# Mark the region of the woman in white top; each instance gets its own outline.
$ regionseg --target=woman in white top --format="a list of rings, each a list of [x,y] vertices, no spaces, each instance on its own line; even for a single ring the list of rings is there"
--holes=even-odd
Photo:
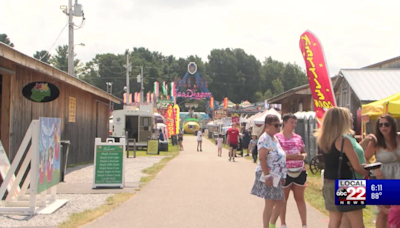
[[[400,179],[400,138],[397,134],[397,126],[396,119],[391,116],[391,115],[387,114],[380,117],[377,121],[375,131],[377,141],[371,141],[368,146],[367,150],[365,152],[365,156],[368,162],[374,155],[377,162],[381,162],[382,164],[381,168],[373,171],[377,179]],[[381,211],[381,207],[384,207],[388,208],[388,206],[380,206],[376,221],[376,228],[383,228],[387,226],[388,216],[385,212],[384,208]]]
[[[203,133],[201,129],[197,132],[197,139],[198,143],[197,146],[197,150],[199,153],[199,146],[200,148],[200,152],[202,152],[202,139]]]

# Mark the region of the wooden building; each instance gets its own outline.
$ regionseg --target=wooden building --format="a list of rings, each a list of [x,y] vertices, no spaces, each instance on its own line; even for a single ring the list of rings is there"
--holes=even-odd
[[[73,164],[92,161],[94,153],[94,141],[96,137],[100,137],[104,140],[108,135],[109,113],[109,105],[110,101],[120,104],[121,100],[109,94],[104,91],[66,73],[26,55],[21,53],[10,47],[0,42],[0,88],[1,100],[0,111],[1,115],[0,138],[11,162],[14,157],[23,138],[32,120],[42,117],[50,117],[61,118],[62,123],[61,136],[61,140],[70,140],[70,146],[68,163]],[[31,101],[24,97],[21,90],[27,85],[33,82],[46,82],[55,85],[60,91],[59,96],[56,100],[45,103],[39,103]]]
[[[303,112],[310,111],[314,111],[314,106],[311,91],[309,85],[310,84],[306,84],[301,86],[293,88],[270,99],[268,101],[269,104],[282,104],[282,114],[289,113]],[[338,78],[337,75],[331,79],[334,86]]]

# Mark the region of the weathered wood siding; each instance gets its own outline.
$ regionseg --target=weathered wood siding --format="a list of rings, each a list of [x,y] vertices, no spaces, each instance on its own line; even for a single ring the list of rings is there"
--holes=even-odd
[[[13,159],[24,136],[24,135],[32,120],[42,117],[54,117],[61,118],[62,124],[62,131],[61,136],[62,140],[70,140],[71,144],[69,153],[68,164],[74,164],[93,160],[94,146],[94,141],[96,137],[101,137],[103,141],[108,135],[108,109],[106,105],[108,101],[78,88],[57,80],[42,73],[14,64],[11,70],[16,71],[15,75],[7,75],[3,76],[3,82],[10,83],[10,130],[9,151],[8,153],[11,161]],[[22,96],[22,88],[29,83],[37,81],[45,81],[56,85],[60,91],[60,96],[54,101],[47,103],[38,103],[32,102]],[[69,97],[76,97],[76,122],[68,123],[69,109]],[[0,59],[0,66],[9,61],[4,59]],[[10,69],[10,64],[8,64],[8,69]]]

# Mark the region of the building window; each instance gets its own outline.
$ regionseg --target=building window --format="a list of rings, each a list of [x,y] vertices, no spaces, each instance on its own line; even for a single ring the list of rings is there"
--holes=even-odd
[[[149,118],[148,117],[144,117],[143,120],[143,125],[144,127],[148,127],[149,125]]]

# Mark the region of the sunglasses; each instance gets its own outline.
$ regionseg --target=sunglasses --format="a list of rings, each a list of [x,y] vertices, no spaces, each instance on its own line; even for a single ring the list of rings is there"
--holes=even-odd
[[[275,126],[275,128],[278,128],[282,126],[282,124],[280,123],[276,124],[271,124],[271,126]]]
[[[384,123],[379,123],[379,126],[380,128],[384,126],[386,127],[390,127],[390,123],[386,122]]]

